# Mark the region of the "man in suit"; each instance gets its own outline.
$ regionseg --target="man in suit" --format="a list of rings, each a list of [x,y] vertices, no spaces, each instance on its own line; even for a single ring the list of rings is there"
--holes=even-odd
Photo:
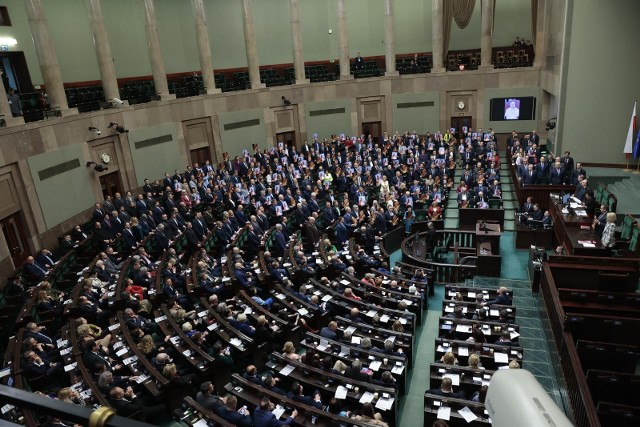
[[[276,224],[276,230],[274,234],[274,246],[273,251],[276,257],[280,257],[284,256],[284,254],[287,248],[287,242],[285,238],[282,230],[283,230],[282,224]]]
[[[327,324],[329,325],[322,328],[319,333],[320,336],[328,339],[335,340],[338,338],[337,333],[338,326],[337,322],[333,321],[332,321]]]
[[[572,157],[570,156],[570,152],[566,151],[561,159],[561,162],[564,167],[565,173],[565,182],[570,182],[571,176],[571,174],[574,168],[574,161]]]
[[[338,221],[335,227],[336,237],[337,244],[339,248],[343,247],[348,240],[348,231],[346,227],[345,222],[344,216],[341,216]]]
[[[295,408],[286,420],[279,420],[272,412],[274,406],[266,396],[261,399],[260,406],[255,409],[253,418],[255,427],[276,427],[288,425],[291,425],[298,414],[297,410]]]
[[[526,172],[525,172],[521,175],[520,180],[523,185],[535,185],[537,182],[537,174],[534,168],[534,164],[529,164]]]
[[[495,299],[483,302],[482,305],[495,305],[493,304],[502,305],[511,305],[511,300],[508,294],[508,291],[506,287],[500,287],[498,290],[498,294],[496,298]]]
[[[215,389],[213,383],[210,381],[206,381],[201,384],[200,390],[196,396],[196,401],[201,405],[215,413],[224,405],[224,399],[220,398],[221,397],[214,393]]]
[[[320,238],[320,233],[317,228],[315,224],[315,218],[312,216],[310,216],[305,224],[303,228],[303,240],[306,253],[313,253],[314,249]]]
[[[364,382],[370,382],[370,375],[366,374],[367,373],[362,372],[362,362],[358,359],[353,359],[351,366],[346,369],[344,373],[345,377]]]
[[[234,266],[234,273],[239,285],[243,288],[247,288],[251,286],[257,286],[253,278],[249,277],[244,270],[242,263],[238,262]]]
[[[36,259],[35,257],[35,262],[46,269],[52,269],[56,261],[56,260],[52,253],[48,249],[44,248],[38,253]]]
[[[193,227],[193,229],[196,234],[199,241],[202,241],[208,232],[207,224],[203,218],[202,212],[197,212],[194,218],[191,222]]]
[[[446,377],[442,379],[441,388],[427,390],[427,393],[452,398],[465,399],[464,393],[460,392],[454,392],[452,386],[452,382],[451,378]]]
[[[235,425],[238,427],[252,427],[254,424],[249,411],[245,406],[236,411],[237,405],[237,398],[232,395],[227,397],[224,405],[219,407],[217,413],[222,418],[230,423]]]
[[[303,386],[298,382],[294,382],[291,387],[291,391],[286,395],[291,399],[298,402],[321,409],[323,407],[320,394],[319,392],[314,393],[314,397],[305,396]]]
[[[585,178],[579,182],[573,195],[575,197],[581,201],[582,202],[584,202],[586,195],[586,193],[590,190],[588,186],[588,182]]]
[[[565,171],[563,166],[559,159],[556,159],[554,165],[550,168],[549,175],[549,185],[562,185],[564,182]]]
[[[576,165],[575,169],[572,171],[571,176],[571,180],[570,184],[572,185],[576,185],[582,180],[587,178],[587,174],[586,170],[582,168],[582,166],[580,162],[579,161]]]
[[[166,406],[161,404],[147,406],[142,404],[130,386],[125,390],[120,387],[114,387],[109,394],[109,400],[111,405],[116,411],[117,415],[125,417],[131,417],[138,414],[140,420],[150,422],[156,424],[164,418],[169,416]]]
[[[41,281],[45,279],[46,275],[48,274],[48,270],[42,266],[38,264],[32,256],[29,256],[26,263],[24,265],[24,270],[27,275],[35,277],[36,281]]]
[[[33,338],[40,344],[42,344],[51,349],[55,348],[55,344],[52,338],[46,335],[42,332],[46,329],[44,326],[39,326],[34,322],[29,322],[26,326],[26,331],[23,338]]]
[[[541,156],[539,161],[535,166],[535,168],[537,175],[539,181],[543,181],[543,183],[546,183],[548,179],[550,172],[550,166],[548,161],[545,156]]]
[[[600,208],[600,212],[595,216],[592,226],[597,236],[602,236],[603,231],[606,224],[606,219],[608,212],[608,207],[606,204],[602,204]]]

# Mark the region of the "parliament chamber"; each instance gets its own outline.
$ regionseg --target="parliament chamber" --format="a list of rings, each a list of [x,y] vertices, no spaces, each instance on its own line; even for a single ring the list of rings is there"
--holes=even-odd
[[[0,323],[0,422],[7,425],[58,426],[435,426],[490,425],[508,410],[523,413],[522,426],[553,412],[555,425],[636,426],[640,421],[638,315],[640,213],[605,171],[631,169],[637,160],[605,145],[626,136],[629,104],[640,88],[626,67],[608,67],[610,55],[633,48],[632,16],[640,7],[615,0],[606,6],[597,1],[351,0],[5,0],[0,2],[0,73],[6,94],[0,98]],[[490,385],[526,370],[547,398],[535,405]],[[620,30],[592,41],[592,27],[604,23]],[[594,138],[594,123],[610,129]],[[594,81],[591,75],[606,75],[607,84]]]

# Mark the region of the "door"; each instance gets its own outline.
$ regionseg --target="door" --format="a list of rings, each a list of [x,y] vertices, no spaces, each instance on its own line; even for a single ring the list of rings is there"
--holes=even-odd
[[[211,156],[209,147],[205,147],[201,148],[190,150],[191,165],[196,163],[201,166],[208,160],[212,163],[211,160]]]
[[[29,93],[33,92],[33,88],[25,57],[23,52],[2,52],[0,55],[0,71],[2,71],[2,82],[6,92],[10,87],[15,89],[17,93]]]
[[[465,126],[468,130],[472,125],[472,116],[459,116],[457,117],[451,117],[451,128],[455,128],[455,137],[459,140],[462,135],[462,131]]]
[[[379,143],[382,131],[381,130],[382,126],[380,121],[375,122],[370,122],[362,123],[362,133],[365,137],[365,141],[368,140],[368,136],[371,135],[375,143]]]
[[[125,194],[124,193],[119,171],[100,176],[99,179],[103,195],[106,200],[107,196],[115,197],[115,193]]]
[[[23,264],[29,256],[29,247],[26,239],[26,235],[21,212],[17,212],[1,221],[3,233],[12,257],[13,263],[16,268]]]
[[[287,147],[294,148],[296,147],[296,143],[295,132],[294,131],[290,131],[286,132],[276,133],[276,145],[278,145],[278,143],[283,142]]]

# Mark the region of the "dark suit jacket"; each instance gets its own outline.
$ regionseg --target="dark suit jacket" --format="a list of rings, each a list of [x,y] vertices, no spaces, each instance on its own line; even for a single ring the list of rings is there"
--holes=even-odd
[[[129,417],[135,413],[142,410],[142,405],[138,402],[136,397],[133,401],[110,399],[111,406],[116,410],[117,415],[127,417]]]
[[[284,421],[277,419],[273,413],[269,411],[261,410],[258,406],[255,410],[253,418],[255,427],[276,427],[280,426],[289,425],[293,422],[293,418],[289,417]]]
[[[464,393],[460,392],[455,392],[447,393],[438,388],[439,389],[433,389],[427,390],[427,393],[433,394],[445,397],[461,399],[465,399]]]
[[[224,419],[229,422],[236,425],[238,427],[251,427],[254,425],[252,420],[250,416],[246,415],[242,415],[236,411],[229,411],[226,407],[222,406],[218,410],[217,414]]]

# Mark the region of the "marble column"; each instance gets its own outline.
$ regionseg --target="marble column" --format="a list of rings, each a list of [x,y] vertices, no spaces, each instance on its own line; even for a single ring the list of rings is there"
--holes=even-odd
[[[345,0],[337,0],[338,15],[337,18],[339,41],[339,55],[340,79],[343,80],[354,79],[350,72],[350,63],[348,41],[348,33]]]
[[[534,49],[534,67],[542,67],[544,59],[546,55],[545,48],[546,22],[545,17],[545,12],[546,0],[538,0],[538,8],[536,24],[537,28],[535,29],[536,35]]]
[[[168,99],[175,99],[175,95],[169,95],[168,85],[166,77],[166,73],[160,46],[156,17],[154,0],[144,0],[145,14],[145,26],[152,72],[156,94],[160,97],[161,100]]]
[[[494,0],[481,0],[481,64],[478,69],[485,69],[483,70],[493,69],[494,67],[492,63],[492,34],[493,26],[494,4]]]
[[[393,0],[384,0],[385,24],[385,61],[386,69],[385,76],[396,76],[400,74],[396,71],[395,50],[395,38],[394,25],[393,4]]]
[[[245,47],[249,72],[250,81],[252,89],[265,88],[266,84],[260,83],[259,62],[257,51],[257,46],[254,26],[253,22],[252,5],[252,0],[242,0],[242,10],[243,26],[245,42]]]
[[[52,107],[59,107],[63,115],[76,114],[78,109],[69,109],[57,57],[53,43],[49,33],[48,24],[43,9],[41,0],[25,0],[25,7],[40,68],[49,102]]]
[[[303,52],[302,32],[301,32],[299,12],[299,0],[289,0],[290,17],[292,34],[293,57],[295,76],[295,83],[298,84],[309,83],[309,79],[305,79],[305,70]]]
[[[443,15],[444,7],[443,0],[432,0],[432,62],[431,73],[440,73],[445,71],[443,57],[444,46],[443,45]]]
[[[212,54],[211,53],[206,15],[204,7],[203,0],[192,0],[192,5],[195,21],[195,26],[201,71],[206,94],[220,93],[221,90],[215,88],[215,82],[213,70]]]
[[[106,99],[109,100],[120,97],[113,57],[112,55],[101,8],[101,0],[86,0],[86,3],[89,16],[89,21],[93,36],[96,54],[101,77],[102,85]]]

